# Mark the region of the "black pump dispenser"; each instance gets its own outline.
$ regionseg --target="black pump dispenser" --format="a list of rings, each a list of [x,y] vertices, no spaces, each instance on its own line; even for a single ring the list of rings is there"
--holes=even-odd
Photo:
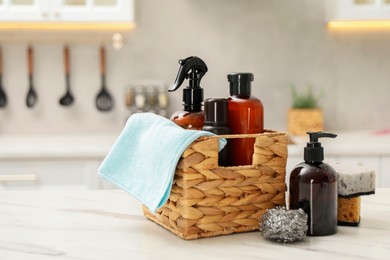
[[[187,58],[179,60],[180,67],[175,81],[173,85],[168,89],[169,92],[176,91],[181,85],[185,79],[189,79],[189,85],[183,91],[183,103],[185,111],[196,112],[201,111],[202,104],[203,100],[203,90],[200,86],[200,82],[202,78],[208,70],[207,66],[203,60],[195,56],[191,56]]]
[[[310,138],[310,142],[308,142],[306,147],[304,149],[304,159],[306,163],[320,163],[324,160],[324,156],[323,147],[322,147],[320,142],[318,142],[318,139],[324,137],[333,138],[337,137],[337,135],[332,133],[320,132],[307,132]]]

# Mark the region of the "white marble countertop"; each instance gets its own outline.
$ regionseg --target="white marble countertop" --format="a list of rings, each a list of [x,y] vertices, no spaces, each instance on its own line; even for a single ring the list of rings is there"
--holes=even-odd
[[[376,195],[362,197],[362,219],[359,227],[340,227],[336,235],[321,237],[308,237],[304,241],[291,244],[283,244],[265,240],[258,231],[189,241],[183,240],[143,217],[140,204],[122,190],[108,191],[0,191],[0,259],[13,260],[27,259],[31,260],[62,259],[95,260],[120,259],[183,259],[187,260],[196,259],[278,259],[390,259],[390,189],[378,189]]]

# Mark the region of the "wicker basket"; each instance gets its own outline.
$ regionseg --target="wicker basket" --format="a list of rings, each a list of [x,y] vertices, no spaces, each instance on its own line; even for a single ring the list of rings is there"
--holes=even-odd
[[[265,211],[278,205],[285,206],[285,193],[286,189],[285,178],[287,155],[287,134],[266,129],[265,133],[250,135],[235,135],[207,137],[200,138],[190,145],[184,153],[177,166],[170,197],[165,205],[154,214],[143,207],[145,216],[160,225],[182,238],[187,239],[194,239],[256,230],[259,226],[259,219]],[[252,165],[228,167],[218,167],[218,141],[219,137],[228,138],[256,138]]]

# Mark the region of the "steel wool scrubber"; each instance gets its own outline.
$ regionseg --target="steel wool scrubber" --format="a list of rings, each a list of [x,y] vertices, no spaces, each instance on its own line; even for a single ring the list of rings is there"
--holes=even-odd
[[[260,221],[260,230],[264,237],[275,240],[278,242],[282,242],[286,243],[291,242],[302,240],[306,237],[306,234],[308,229],[307,222],[308,218],[306,213],[302,209],[292,210],[288,210],[284,207],[277,207],[272,209],[268,209],[266,213],[264,213]]]

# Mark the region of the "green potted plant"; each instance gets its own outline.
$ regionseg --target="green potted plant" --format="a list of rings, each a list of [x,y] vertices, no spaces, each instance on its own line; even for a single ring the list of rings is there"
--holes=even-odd
[[[288,112],[288,132],[293,135],[305,135],[307,131],[323,131],[323,113],[322,109],[318,105],[319,100],[319,96],[315,96],[313,93],[313,89],[312,85],[308,82],[305,92],[299,94],[294,84],[290,84],[291,93],[292,97],[292,106]]]

